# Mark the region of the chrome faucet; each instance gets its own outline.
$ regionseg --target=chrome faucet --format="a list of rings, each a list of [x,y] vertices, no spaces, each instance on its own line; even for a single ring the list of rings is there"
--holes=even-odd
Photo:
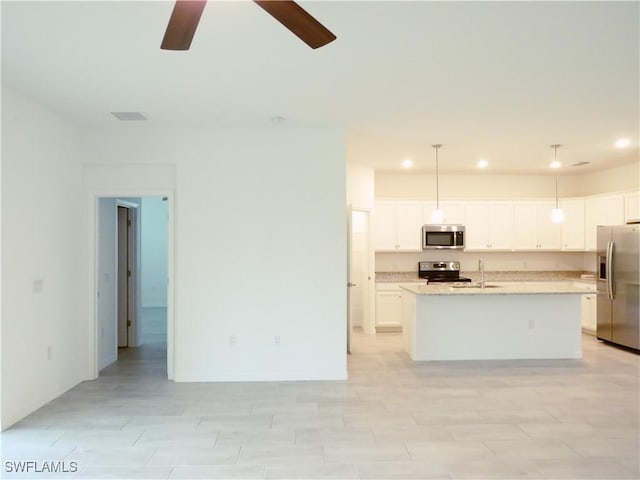
[[[485,281],[484,276],[485,270],[484,261],[481,257],[478,261],[478,268],[481,274],[480,287],[484,289],[485,287]]]

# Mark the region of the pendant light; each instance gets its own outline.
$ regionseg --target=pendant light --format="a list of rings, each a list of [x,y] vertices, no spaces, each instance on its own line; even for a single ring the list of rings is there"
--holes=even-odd
[[[438,151],[442,146],[442,144],[434,144],[431,146],[435,149],[436,155],[436,209],[432,211],[432,223],[436,224],[440,224],[444,223],[444,212],[440,209],[439,202],[439,172],[438,155]]]
[[[564,214],[563,210],[559,208],[558,191],[558,172],[560,165],[557,160],[557,150],[562,145],[558,144],[554,144],[550,147],[554,149],[554,161],[552,166],[555,170],[555,207],[551,211],[551,221],[554,223],[562,223],[564,220]]]

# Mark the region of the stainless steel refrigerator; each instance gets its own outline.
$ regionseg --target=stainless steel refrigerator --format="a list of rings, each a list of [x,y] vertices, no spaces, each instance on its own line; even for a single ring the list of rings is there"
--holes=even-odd
[[[597,286],[597,338],[640,350],[640,224],[616,226],[597,226],[598,281]]]

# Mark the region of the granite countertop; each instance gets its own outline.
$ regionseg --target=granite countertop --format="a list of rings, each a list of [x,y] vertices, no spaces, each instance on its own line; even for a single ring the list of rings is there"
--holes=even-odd
[[[568,281],[577,281],[589,283],[595,283],[595,276],[593,272],[577,271],[485,271],[485,282],[545,282]],[[426,280],[419,278],[416,271],[409,272],[376,272],[374,280],[378,283],[422,283]],[[470,271],[468,272],[462,271],[459,276],[470,278],[476,282],[480,282],[480,272],[476,271]],[[592,278],[583,278],[584,275],[592,275]]]
[[[401,286],[401,288],[417,295],[516,295],[583,294],[594,293],[594,288],[584,282],[567,280],[564,281],[522,281],[500,282],[486,282],[486,288],[482,288],[476,284],[433,284],[429,285],[419,284],[406,284]]]

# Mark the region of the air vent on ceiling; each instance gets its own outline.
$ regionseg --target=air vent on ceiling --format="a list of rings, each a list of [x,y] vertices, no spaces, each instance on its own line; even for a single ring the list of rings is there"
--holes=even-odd
[[[147,120],[146,116],[140,112],[111,112],[111,114],[115,116],[118,120],[125,121],[136,121]]]
[[[578,167],[586,165],[591,163],[592,162],[584,161],[579,161],[581,162],[577,162],[569,165],[572,167]]]

